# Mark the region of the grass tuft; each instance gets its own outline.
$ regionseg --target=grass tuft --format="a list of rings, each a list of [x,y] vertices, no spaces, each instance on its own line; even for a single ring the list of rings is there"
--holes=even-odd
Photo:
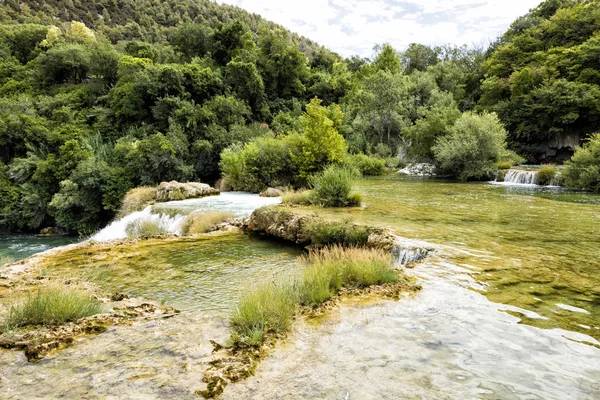
[[[101,305],[93,296],[91,291],[82,287],[72,286],[68,286],[64,284],[55,284],[30,294],[25,300],[10,307],[4,319],[3,327],[3,331],[7,331],[25,326],[34,325],[45,325],[54,326],[77,320],[86,317],[101,313],[103,311]]]
[[[169,234],[167,227],[163,224],[159,222],[150,221],[146,220],[137,220],[128,224],[126,228],[126,232],[129,238],[149,238],[163,236]]]
[[[538,169],[536,177],[536,184],[546,186],[551,184],[552,180],[552,178],[556,175],[557,171],[553,166],[549,165],[543,165],[542,167]]]
[[[310,235],[312,244],[319,246],[338,245],[347,247],[364,246],[368,241],[370,231],[368,227],[355,224],[348,220],[336,222],[328,222],[316,220],[309,227]]]
[[[358,178],[359,174],[353,169],[336,166],[330,166],[322,172],[311,177],[309,181],[313,189],[311,200],[313,204],[319,205],[325,207],[344,207],[354,205],[349,198],[351,193],[353,180]]]
[[[312,192],[307,190],[300,191],[290,192],[285,193],[282,197],[282,203],[290,205],[310,205],[312,202]]]
[[[182,234],[185,236],[192,236],[208,232],[216,225],[225,222],[233,217],[233,213],[227,212],[216,211],[214,212],[208,212],[200,214],[190,214],[184,222],[182,229]]]
[[[317,307],[333,297],[344,287],[359,288],[387,283],[398,282],[400,278],[398,272],[394,269],[391,255],[383,250],[358,248],[346,248],[339,245],[314,251],[300,259],[307,266],[295,280],[281,281],[277,284],[269,284],[263,285],[242,297],[230,320],[232,333],[230,339],[233,345],[261,346],[271,334],[282,334],[289,330],[298,306]]]

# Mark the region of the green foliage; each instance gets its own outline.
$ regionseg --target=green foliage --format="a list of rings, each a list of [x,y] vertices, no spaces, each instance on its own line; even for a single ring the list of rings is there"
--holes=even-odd
[[[581,147],[577,148],[574,155],[571,160],[566,163],[566,167],[562,175],[563,182],[569,187],[581,189],[590,190],[596,193],[600,193],[600,134],[597,133],[592,135],[588,141]]]
[[[292,191],[285,193],[282,197],[282,203],[289,205],[310,205],[313,199],[312,192],[308,190],[303,190],[299,191]]]
[[[387,171],[386,166],[386,159],[380,158],[370,157],[364,154],[346,154],[343,158],[343,165],[348,169],[355,169],[359,171],[363,176],[380,176],[386,174]]]
[[[548,143],[559,142],[565,137],[572,136],[583,138],[594,132],[600,119],[600,84],[597,60],[600,44],[598,33],[600,26],[600,4],[597,0],[589,1],[562,1],[548,0],[523,17],[519,18],[495,46],[489,57],[483,64],[485,79],[482,84],[481,107],[497,112],[509,132],[508,143],[513,149],[526,156],[531,161],[543,161]],[[556,156],[558,161],[563,161],[565,154]]]
[[[102,309],[101,305],[87,289],[60,284],[42,288],[30,294],[24,301],[11,306],[5,316],[3,330],[5,331],[31,325],[58,325],[73,321],[86,317],[101,313]]]
[[[289,330],[297,305],[297,297],[293,287],[284,281],[277,284],[263,284],[242,297],[239,302],[230,319],[232,334],[231,338],[234,344],[244,344],[250,346],[259,346],[264,342],[266,334],[281,334]]]
[[[480,115],[468,112],[463,114],[452,128],[447,136],[441,137],[433,148],[436,160],[442,172],[461,180],[474,180],[489,179],[496,175],[496,163],[505,152],[506,148],[506,131],[495,114],[489,114],[485,113]]]
[[[536,180],[536,184],[546,186],[551,184],[553,177],[556,175],[557,171],[554,167],[550,166],[543,166],[537,171]]]
[[[350,196],[352,189],[353,180],[359,177],[355,170],[332,165],[328,167],[322,172],[313,176],[308,180],[313,189],[312,202],[324,207],[340,207],[361,205],[355,203],[351,203],[351,200],[356,200],[356,198],[351,199]]]
[[[298,167],[300,177],[306,179],[316,172],[323,168],[324,165],[341,162],[342,156],[346,150],[346,144],[342,135],[341,136],[335,127],[341,122],[342,113],[338,105],[333,105],[329,110],[321,105],[321,101],[315,97],[307,106],[305,114],[301,117],[302,135],[298,137],[297,148],[292,154],[292,159]]]
[[[353,224],[350,220],[338,222],[316,222],[310,226],[309,230],[312,244],[319,246],[337,245],[347,247],[355,246],[358,247],[365,245],[371,232],[367,227]]]

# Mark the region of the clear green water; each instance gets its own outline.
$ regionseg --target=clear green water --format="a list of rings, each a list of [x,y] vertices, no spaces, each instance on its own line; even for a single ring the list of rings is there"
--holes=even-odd
[[[17,261],[38,253],[57,247],[77,242],[79,238],[70,236],[54,236],[46,237],[34,235],[4,235],[0,237],[0,265],[5,260],[12,260]]]
[[[77,248],[46,257],[38,272],[43,275],[74,276],[97,282],[108,291],[125,293],[131,296],[141,296],[156,299],[184,310],[198,310],[223,314],[233,306],[242,292],[258,282],[273,279],[278,275],[291,271],[296,265],[295,260],[300,253],[300,249],[265,240],[253,240],[244,234],[232,233],[185,239],[161,240],[157,239],[140,241],[136,243],[115,245],[110,244],[91,247]]]
[[[389,227],[399,235],[454,247],[466,251],[448,256],[453,264],[471,269],[474,278],[487,286],[483,292],[492,301],[516,306],[539,314],[542,318],[529,318],[524,315],[519,315],[523,322],[544,328],[561,328],[584,333],[600,339],[600,196],[582,193],[571,193],[561,190],[514,188],[481,183],[471,184],[401,177],[385,177],[360,181],[357,185],[367,205],[365,209],[339,210],[311,210],[334,218],[351,218],[361,222]]]

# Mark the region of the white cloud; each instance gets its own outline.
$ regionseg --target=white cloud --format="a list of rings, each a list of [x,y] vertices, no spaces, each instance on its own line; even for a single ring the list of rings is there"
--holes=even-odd
[[[458,45],[487,44],[505,31],[512,21],[540,3],[541,0],[378,0],[371,1],[357,0],[216,0],[222,3],[232,4],[251,12],[256,13],[291,30],[307,37],[345,56],[356,54],[366,57],[371,55],[373,46],[378,43],[389,42],[400,51],[413,42],[431,45],[448,43]]]

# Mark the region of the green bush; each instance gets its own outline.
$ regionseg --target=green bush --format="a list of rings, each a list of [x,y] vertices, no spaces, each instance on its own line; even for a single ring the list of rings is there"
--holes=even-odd
[[[506,139],[507,133],[496,114],[484,113],[480,115],[470,112],[465,112],[450,130],[449,134],[438,139],[433,149],[438,166],[443,173],[463,181],[489,179],[493,178],[498,170],[496,164],[506,152]]]
[[[58,325],[85,317],[91,316],[102,312],[102,308],[100,304],[87,289],[63,285],[61,284],[37,290],[35,293],[29,295],[26,300],[21,303],[11,306],[4,320],[4,330],[8,330],[30,325]]]
[[[354,168],[358,170],[362,175],[367,176],[380,176],[386,174],[387,171],[386,166],[386,159],[382,158],[378,158],[370,157],[364,154],[348,154],[344,156],[342,164],[347,168]]]
[[[182,229],[182,234],[185,236],[191,236],[209,232],[211,228],[220,223],[225,222],[233,217],[233,214],[229,212],[217,211],[212,212],[208,212],[200,214],[192,214],[188,216],[184,222]]]
[[[350,194],[352,190],[352,181],[358,177],[355,171],[350,169],[337,166],[330,166],[322,172],[309,178],[309,182],[313,189],[313,203],[326,207],[341,207],[359,205],[351,203]]]
[[[543,166],[537,171],[536,180],[536,184],[546,186],[551,184],[553,178],[556,174],[557,172],[555,168],[551,166]]]
[[[309,230],[312,243],[318,246],[337,245],[346,247],[355,246],[363,246],[367,244],[370,233],[369,228],[361,225],[357,225],[347,220],[338,222],[326,222],[317,220],[309,226]]]
[[[562,178],[565,185],[572,188],[590,190],[596,193],[600,193],[600,133],[596,133],[590,137],[588,141],[581,147],[577,148],[571,160],[566,163],[566,168],[562,174]]]

